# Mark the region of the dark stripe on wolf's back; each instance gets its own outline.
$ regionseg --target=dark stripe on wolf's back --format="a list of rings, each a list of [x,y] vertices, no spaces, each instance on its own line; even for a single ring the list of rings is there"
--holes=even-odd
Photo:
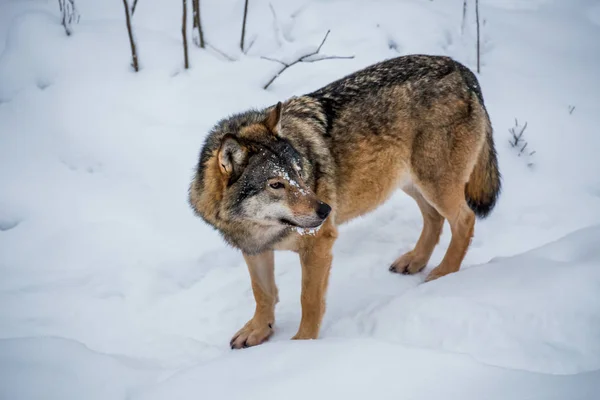
[[[462,64],[456,61],[454,61],[455,64],[460,73],[468,88],[471,92],[475,93],[481,105],[484,106],[484,101],[481,89],[478,81],[476,77],[472,71]]]
[[[287,114],[303,120],[309,120],[315,123],[325,132],[327,128],[327,121],[323,121],[318,115],[313,112],[307,111],[307,112],[295,110],[289,110],[291,111],[283,110]]]
[[[358,101],[365,95],[374,93],[383,88],[387,88],[399,85],[409,81],[416,81],[428,76],[434,79],[438,80],[455,71],[459,64],[448,57],[420,55],[402,56],[386,60],[350,74],[306,95],[318,101],[322,106],[327,119],[326,137],[330,135],[333,123],[340,111],[351,102]]]

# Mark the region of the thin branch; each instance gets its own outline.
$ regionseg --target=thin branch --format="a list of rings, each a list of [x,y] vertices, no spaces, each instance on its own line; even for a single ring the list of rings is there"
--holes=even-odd
[[[520,157],[522,156],[529,157],[533,156],[536,152],[535,150],[530,151],[526,150],[529,144],[523,137],[525,131],[527,127],[527,122],[522,126],[520,127],[516,118],[515,119],[515,126],[509,129],[509,131],[512,137],[508,140],[510,145],[517,150],[517,156]],[[534,162],[527,162],[528,167],[532,167]]]
[[[65,30],[66,35],[69,36],[72,34],[72,23],[79,23],[80,16],[75,5],[75,0],[58,0],[59,8],[62,16],[61,23]]]
[[[76,21],[74,22],[79,23],[80,21],[80,17],[81,17],[75,6],[74,0],[70,0],[71,6],[72,4],[73,15],[76,16]]]
[[[259,57],[262,59],[264,59],[270,61],[279,63],[285,66],[289,67],[289,64],[286,63],[280,60],[275,59],[263,56]]]
[[[248,1],[250,0],[245,0],[244,12],[243,16],[242,31],[241,35],[240,48],[243,53],[244,51],[244,43],[246,30],[246,26],[248,7]]]
[[[137,73],[139,70],[138,58],[137,55],[135,42],[133,36],[132,28],[131,24],[130,9],[128,5],[127,0],[123,0],[125,11],[126,17],[126,21],[128,32],[132,55],[132,66]]]
[[[256,41],[257,37],[255,36],[250,42],[246,48],[244,52],[244,54],[247,54],[248,52],[252,47]]]
[[[197,29],[198,33],[198,41],[195,43],[201,48],[205,48],[205,43],[203,31],[201,22],[200,11],[200,0],[192,0],[193,14],[193,30]]]
[[[233,57],[225,53],[219,49],[207,42],[206,41],[206,46],[219,54],[225,58],[230,61],[235,61],[237,60]]]
[[[517,119],[515,119],[515,127],[509,129],[510,134],[511,133],[513,140],[509,141],[512,147],[518,146],[520,142],[521,144],[523,134],[527,127],[527,122],[523,125],[518,133],[517,132],[518,126],[519,128]]]
[[[182,33],[184,52],[184,67],[185,69],[189,69],[188,47],[187,38],[187,0],[183,0],[183,4],[182,27]]]
[[[281,47],[280,35],[280,31],[279,24],[276,12],[272,4],[273,3],[269,3],[269,6],[273,16],[273,28],[275,35],[275,39],[277,40],[277,44]]]
[[[325,35],[322,41],[318,47],[315,53],[313,54],[318,54],[320,51],[326,40],[327,39],[330,32],[330,30],[328,30]]]
[[[134,0],[133,3],[131,10],[131,15],[133,18],[134,12],[135,12],[138,1],[139,0]]]
[[[265,57],[260,57],[267,60],[276,62],[284,66],[267,82],[263,88],[266,90],[275,80],[278,77],[286,70],[294,65],[298,64],[303,62],[308,63],[320,61],[328,59],[353,59],[355,56],[324,56],[319,58],[313,59],[309,58],[318,54],[328,37],[330,30],[328,30],[324,37],[322,41],[316,50],[310,53],[304,55],[300,57],[291,63],[287,63],[283,61],[269,58]]]
[[[310,63],[314,62],[331,59],[352,59],[355,57],[353,56],[324,56],[319,58],[313,59],[306,59],[302,61],[304,62]]]
[[[67,20],[67,5],[65,4],[65,0],[62,0],[62,4],[60,8],[62,13],[62,24],[65,30],[66,35],[70,37],[71,33]],[[59,4],[60,4],[60,0],[59,0]]]
[[[480,73],[480,32],[479,11],[479,0],[475,0],[476,21],[477,31],[477,73]]]
[[[467,7],[467,0],[463,0],[462,20],[461,25],[461,35],[464,35],[466,21]]]

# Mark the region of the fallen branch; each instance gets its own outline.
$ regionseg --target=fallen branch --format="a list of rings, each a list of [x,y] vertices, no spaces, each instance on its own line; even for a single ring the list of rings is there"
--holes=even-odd
[[[283,66],[267,83],[263,88],[265,90],[286,70],[294,65],[304,62],[309,63],[325,60],[332,59],[353,59],[355,56],[324,56],[319,58],[311,59],[309,58],[318,54],[328,37],[330,30],[328,30],[325,36],[320,44],[316,50],[310,53],[304,55],[300,57],[291,63],[287,63],[283,61],[266,57],[260,57],[263,59],[270,61],[277,62]]]

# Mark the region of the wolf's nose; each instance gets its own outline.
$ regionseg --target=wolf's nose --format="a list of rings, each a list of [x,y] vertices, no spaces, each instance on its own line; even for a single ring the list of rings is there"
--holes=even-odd
[[[329,215],[331,211],[331,207],[327,204],[322,202],[321,201],[316,212],[319,218],[324,219]]]

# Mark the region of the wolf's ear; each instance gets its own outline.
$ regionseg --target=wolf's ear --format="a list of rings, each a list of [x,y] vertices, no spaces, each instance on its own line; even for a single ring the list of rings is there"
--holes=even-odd
[[[265,120],[265,124],[272,133],[277,134],[280,132],[281,126],[282,102],[278,102],[276,106],[269,112]]]
[[[230,177],[235,177],[240,175],[246,165],[248,156],[248,149],[240,144],[234,136],[230,135],[226,135],[222,140],[218,153],[218,160],[220,169],[222,173]]]

